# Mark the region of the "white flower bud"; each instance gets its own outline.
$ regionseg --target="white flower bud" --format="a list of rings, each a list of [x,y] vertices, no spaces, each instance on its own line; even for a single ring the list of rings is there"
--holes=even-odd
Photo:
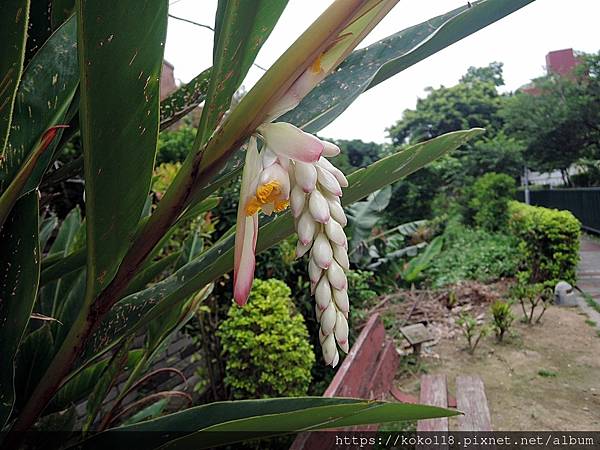
[[[317,230],[317,225],[311,214],[306,210],[300,217],[297,224],[297,232],[300,242],[304,245],[308,245],[312,242],[314,237]]]
[[[332,303],[332,294],[330,284],[327,277],[322,277],[320,281],[317,284],[315,290],[315,298],[317,305],[320,310],[324,310],[329,307]]]
[[[335,259],[342,268],[349,271],[349,260],[347,250],[344,245],[332,245],[333,254]]]
[[[306,195],[300,186],[297,183],[291,191],[290,198],[291,209],[293,214],[295,218],[299,217],[303,210],[305,205]]]
[[[318,305],[315,305],[315,314],[317,321],[320,321],[322,314],[323,311],[320,309]],[[320,332],[320,328],[319,330],[319,337],[320,337],[322,333]]]
[[[334,330],[335,337],[338,344],[343,349],[342,345],[347,344],[348,340],[348,331],[349,333],[348,323],[342,312],[338,311],[336,318],[336,322]],[[343,350],[346,352],[347,354],[347,350]]]
[[[327,269],[331,264],[333,260],[333,252],[330,244],[327,238],[324,233],[319,233],[314,241],[312,252],[312,257],[317,265],[323,269]]]
[[[332,365],[335,359],[336,354],[338,353],[336,348],[334,336],[331,334],[326,337],[322,343],[322,351],[324,360],[327,365]]]
[[[339,290],[343,290],[347,288],[347,279],[343,269],[334,259],[331,264],[327,270],[327,277],[330,283],[334,288]]]
[[[337,313],[332,301],[330,302],[326,309],[323,312],[320,321],[321,328],[323,332],[323,334],[327,335],[332,334],[335,326]]]
[[[322,141],[324,147],[323,150],[322,155],[328,157],[332,157],[336,156],[341,152],[340,148],[336,145],[330,142],[326,141]]]
[[[341,187],[348,187],[348,181],[343,172],[336,167],[329,161],[325,157],[321,157],[317,163],[317,165],[330,172],[337,180]]]
[[[313,258],[309,259],[308,267],[309,277],[312,283],[318,283],[320,279],[322,274],[322,270],[315,262]]]
[[[296,257],[299,258],[301,257],[309,251],[311,247],[311,243],[309,243],[305,245],[299,240],[296,247]]]
[[[339,310],[346,313],[349,311],[349,299],[348,294],[346,289],[341,290],[333,289],[332,293],[336,305]]]
[[[336,196],[341,196],[342,192],[341,187],[335,176],[328,171],[316,165],[317,172],[318,178],[317,176],[318,181],[325,189],[331,193]]]
[[[319,342],[322,344],[325,340],[327,337],[328,336],[324,335],[320,327],[319,328],[318,334]]]
[[[295,162],[295,175],[296,181],[306,194],[314,191],[316,185],[317,179],[317,171],[314,165],[309,163]]]
[[[327,221],[324,227],[326,233],[329,239],[339,246],[344,246],[347,240],[346,236],[342,227],[335,219]]]
[[[331,365],[333,369],[334,368],[335,368],[339,362],[340,357],[339,352],[338,353],[337,348],[335,352],[334,358]]]
[[[330,209],[328,206],[328,202],[319,190],[315,190],[310,194],[309,203],[309,210],[314,219],[318,222],[323,223],[327,223],[330,218]]]
[[[335,220],[343,227],[347,225],[347,219],[343,209],[341,205],[338,201],[334,201],[327,199],[327,201],[329,208],[330,216]]]

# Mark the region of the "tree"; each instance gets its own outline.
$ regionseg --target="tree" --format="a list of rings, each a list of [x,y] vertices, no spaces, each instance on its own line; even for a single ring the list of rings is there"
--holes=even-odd
[[[521,141],[526,149],[526,160],[532,168],[543,171],[561,170],[568,183],[567,169],[583,157],[599,159],[600,127],[600,53],[592,55],[580,55],[581,64],[576,68],[571,76],[561,76],[552,74],[533,80],[534,93],[520,92],[506,102],[501,112],[504,119],[506,132],[511,136]]]
[[[448,132],[473,127],[485,127],[489,135],[493,135],[502,127],[502,119],[498,114],[504,98],[497,92],[497,84],[502,78],[502,65],[498,63],[491,63],[488,67],[480,68],[470,68],[466,74],[457,85],[450,87],[441,87],[437,89],[430,87],[426,89],[428,95],[424,98],[418,100],[416,108],[412,110],[405,110],[400,120],[386,130],[395,145],[420,142]]]

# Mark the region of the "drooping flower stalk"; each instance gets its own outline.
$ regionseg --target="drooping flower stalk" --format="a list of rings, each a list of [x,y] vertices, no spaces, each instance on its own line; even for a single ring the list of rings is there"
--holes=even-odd
[[[311,282],[311,292],[316,297],[316,316],[320,324],[319,336],[326,365],[336,366],[339,361],[338,345],[343,352],[348,352],[348,319],[349,303],[345,271],[349,268],[346,236],[343,229],[347,221],[340,200],[342,188],[348,186],[348,182],[342,172],[325,158],[339,154],[340,150],[336,145],[313,136],[288,123],[280,122],[261,124],[248,142],[238,209],[234,269],[234,298],[240,306],[246,303],[254,277],[256,240],[258,232],[258,216],[259,210],[268,215],[285,210],[291,204],[298,236],[297,258],[309,253],[308,269]],[[287,93],[273,108],[268,117],[272,120],[294,107],[325,75],[320,56],[294,84]],[[258,151],[257,139],[263,144]]]

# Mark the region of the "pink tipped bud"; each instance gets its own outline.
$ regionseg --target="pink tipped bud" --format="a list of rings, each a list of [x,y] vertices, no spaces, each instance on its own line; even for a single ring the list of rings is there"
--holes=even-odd
[[[333,292],[333,297],[336,305],[339,310],[346,313],[349,311],[349,299],[348,295],[347,290],[343,290],[333,289],[332,294]]]
[[[342,196],[342,191],[341,187],[339,183],[333,174],[326,170],[321,167],[317,166],[317,177],[318,181],[323,187],[325,189],[331,193],[336,196]]]
[[[315,298],[317,306],[320,310],[324,310],[329,307],[330,304],[332,304],[332,294],[330,285],[327,277],[322,277],[320,281],[317,284],[315,290]]]
[[[338,353],[337,348],[335,352],[334,358],[331,365],[333,369],[334,368],[335,368],[339,362],[340,357],[339,352]]]
[[[347,279],[343,269],[334,259],[331,264],[327,270],[327,277],[330,283],[334,288],[339,290],[343,290],[347,288]]]
[[[311,244],[315,235],[317,229],[317,225],[311,214],[307,211],[300,216],[297,225],[297,231],[299,239],[303,246]]]
[[[339,246],[343,246],[347,242],[346,236],[342,227],[337,221],[330,219],[324,226],[326,234],[330,240]]]
[[[337,180],[341,187],[348,187],[348,181],[344,174],[329,161],[325,157],[321,157],[317,163],[317,165],[330,172]]]
[[[336,145],[330,142],[326,141],[322,141],[324,147],[322,152],[323,156],[329,157],[333,157],[338,155],[341,151],[339,147]]]
[[[335,357],[338,352],[335,344],[335,340],[333,334],[331,334],[326,337],[322,343],[322,351],[324,360],[326,365],[332,365],[335,359]],[[338,357],[339,359],[339,354]]]
[[[290,201],[292,213],[295,218],[299,217],[302,212],[303,211],[306,199],[306,194],[297,183],[292,190],[290,196]]]
[[[319,233],[316,238],[313,245],[312,253],[312,257],[317,265],[323,269],[328,269],[331,264],[333,260],[333,252],[331,246],[327,238],[324,233]]]
[[[330,216],[335,220],[343,227],[347,225],[347,219],[343,209],[340,203],[336,201],[330,200],[328,198],[327,202],[329,207]]]
[[[298,241],[296,248],[296,257],[299,258],[301,257],[309,251],[311,247],[311,244],[309,243],[305,245]]]
[[[330,302],[327,308],[323,312],[320,321],[322,332],[326,335],[332,334],[335,326],[337,314],[336,310],[332,302]]]
[[[343,345],[348,343],[348,331],[349,333],[348,323],[342,312],[338,311],[336,317],[336,322],[334,330],[335,337],[337,342],[340,347]],[[346,352],[347,354],[347,350],[343,350]]]
[[[323,223],[327,223],[330,218],[330,209],[327,201],[323,195],[317,189],[310,194],[309,203],[309,209],[310,213],[317,222]]]
[[[322,269],[316,265],[314,259],[310,258],[309,260],[308,267],[309,277],[312,283],[318,283],[321,277],[322,273]]]
[[[344,245],[333,245],[332,247],[334,258],[343,269],[349,270],[349,260],[347,250]]]
[[[318,177],[316,167],[312,164],[300,162],[296,162],[294,171],[295,177],[297,183],[302,189],[305,193],[309,193],[314,191]]]

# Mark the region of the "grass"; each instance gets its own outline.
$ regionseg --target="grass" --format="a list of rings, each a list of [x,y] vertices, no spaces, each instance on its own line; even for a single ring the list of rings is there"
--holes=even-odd
[[[589,306],[597,312],[600,313],[600,304],[598,304],[591,295],[584,292],[581,292],[583,296],[585,301],[588,305]]]
[[[545,378],[553,378],[558,376],[558,372],[542,368],[538,370],[538,375]]]
[[[597,326],[597,322],[593,320],[589,319],[585,320],[585,323],[590,326],[592,327],[596,327]]]

